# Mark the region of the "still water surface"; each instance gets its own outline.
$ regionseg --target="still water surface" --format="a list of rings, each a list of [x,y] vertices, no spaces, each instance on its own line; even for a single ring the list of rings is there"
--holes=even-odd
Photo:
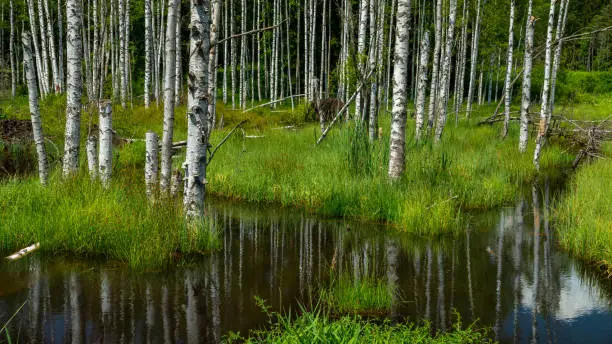
[[[465,233],[456,238],[426,239],[416,238],[378,225],[322,219],[293,210],[216,203],[208,212],[224,230],[223,249],[193,264],[166,272],[132,273],[123,266],[34,255],[13,263],[0,262],[0,324],[4,324],[25,300],[30,300],[12,322],[9,330],[13,341],[26,342],[86,343],[99,342],[166,342],[185,343],[218,342],[231,331],[243,333],[266,326],[268,320],[255,303],[255,295],[265,299],[273,310],[295,308],[300,302],[307,303],[318,287],[325,285],[333,261],[337,272],[358,281],[366,276],[374,276],[386,282],[395,292],[394,302],[387,315],[394,320],[430,321],[435,329],[450,329],[459,313],[464,324],[478,321],[477,326],[491,327],[491,337],[503,343],[612,343],[612,281],[601,278],[596,271],[571,258],[558,247],[546,208],[553,196],[545,187],[537,187],[514,206],[472,215]]]

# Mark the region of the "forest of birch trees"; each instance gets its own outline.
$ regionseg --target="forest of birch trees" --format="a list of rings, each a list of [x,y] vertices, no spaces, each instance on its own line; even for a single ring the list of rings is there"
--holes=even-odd
[[[37,98],[66,93],[66,121],[62,172],[65,178],[78,170],[83,106],[99,108],[99,138],[87,138],[87,153],[90,171],[107,184],[112,170],[112,109],[138,106],[163,108],[163,135],[147,134],[147,186],[158,185],[162,195],[170,193],[173,181],[172,156],[175,109],[180,103],[187,106],[188,129],[184,170],[184,204],[187,214],[199,215],[205,194],[206,167],[211,154],[209,136],[224,120],[216,114],[218,101],[231,108],[245,110],[256,105],[288,104],[318,109],[325,99],[336,99],[331,116],[320,115],[322,140],[339,118],[359,124],[371,140],[377,140],[382,131],[390,131],[389,178],[400,178],[405,161],[406,130],[416,131],[416,138],[443,144],[446,126],[470,118],[476,105],[498,104],[494,114],[503,114],[503,138],[507,135],[510,118],[520,118],[520,138],[517,150],[531,154],[537,168],[555,104],[556,83],[561,69],[604,70],[610,69],[610,30],[589,30],[592,26],[607,27],[612,6],[609,1],[582,2],[566,0],[267,0],[29,0],[22,2],[3,0],[1,9],[0,44],[0,82],[14,95],[28,92],[35,139],[38,146],[41,182],[46,183],[46,160]],[[378,117],[391,112],[390,129],[380,127]],[[536,140],[535,151],[526,152],[528,140]],[[529,131],[529,122],[539,125],[536,133]],[[157,162],[158,146],[162,157]]]

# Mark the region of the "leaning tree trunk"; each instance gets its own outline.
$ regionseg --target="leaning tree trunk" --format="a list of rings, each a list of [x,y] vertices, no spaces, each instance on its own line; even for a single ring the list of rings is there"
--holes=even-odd
[[[525,44],[524,61],[523,74],[522,95],[520,119],[519,151],[522,153],[526,151],[528,140],[529,121],[528,117],[531,100],[530,96],[531,88],[532,58],[533,52],[534,29],[536,18],[532,16],[532,0],[529,0],[527,16],[527,21],[525,35]]]
[[[145,22],[145,64],[144,87],[144,102],[145,108],[148,108],[150,104],[151,75],[151,70],[153,59],[153,54],[152,19],[151,0],[144,0],[144,4],[145,8],[144,10]]]
[[[113,136],[112,121],[112,109],[110,101],[101,101],[99,105],[99,173],[102,184],[105,188],[108,188],[112,172],[112,140]]]
[[[544,137],[546,133],[548,114],[550,103],[549,104],[550,83],[552,59],[552,45],[554,24],[556,0],[551,0],[548,23],[545,56],[545,64],[543,88],[542,93],[540,117],[540,121],[537,139],[536,140],[536,145],[533,158],[534,166],[539,170],[540,166],[539,161],[543,144],[544,144]]]
[[[37,151],[38,159],[40,181],[42,185],[46,185],[48,176],[48,169],[47,156],[45,151],[40,114],[38,94],[38,84],[36,79],[35,66],[34,60],[32,54],[31,38],[29,32],[23,32],[22,35],[23,49],[26,78],[28,87],[29,103],[33,132],[33,136]]]
[[[208,14],[209,0],[191,0],[190,31],[189,74],[188,84],[188,133],[187,142],[184,203],[187,219],[203,217],[203,208],[205,195],[206,173],[207,161],[206,150],[208,143],[207,110],[208,106],[208,77],[207,73],[208,59],[208,52],[210,48],[209,33],[210,26]]]
[[[438,97],[438,105],[436,111],[437,115],[437,119],[435,137],[435,141],[439,143],[446,123],[447,116],[448,94],[451,69],[452,50],[456,16],[457,0],[450,0],[450,12],[447,31],[444,59],[440,83],[440,93]]]
[[[404,168],[405,137],[407,90],[407,78],[409,38],[409,22],[411,5],[410,0],[398,0],[395,46],[394,71],[393,103],[390,147],[389,170],[388,174],[390,179],[395,180],[399,178],[403,172]]]
[[[63,167],[63,176],[67,177],[78,170],[79,160],[81,111],[82,81],[82,71],[83,49],[81,33],[81,21],[82,13],[81,2],[78,0],[66,0],[66,6],[67,28],[67,92],[66,121]]]
[[[439,82],[438,82],[441,53],[442,29],[442,0],[437,0],[436,11],[435,31],[434,35],[435,43],[434,45],[432,73],[430,89],[430,93],[428,113],[428,132],[432,129],[434,120],[436,101],[436,96],[439,90]]]
[[[481,15],[481,11],[480,0],[478,0],[477,5],[477,13],[473,35],[471,55],[470,76],[468,91],[467,107],[466,110],[467,111],[466,116],[468,117],[471,115],[474,92],[476,81],[476,74],[478,55],[478,48],[480,33]]]
[[[504,125],[503,128],[502,137],[506,137],[508,133],[508,127],[510,118],[511,96],[511,85],[513,54],[513,47],[514,35],[513,28],[514,24],[515,6],[515,0],[510,0],[510,11],[509,28],[508,43],[507,66],[504,89],[505,93]]]
[[[210,48],[208,64],[208,93],[210,96],[208,107],[208,126],[210,132],[215,128],[216,120],[216,105],[217,83],[217,52],[218,30],[220,19],[220,0],[212,0],[212,22],[210,32]]]
[[[430,42],[429,35],[429,31],[425,31],[420,48],[420,59],[418,69],[417,94],[416,101],[416,140],[420,140],[422,137],[422,132],[425,114],[426,89],[427,87],[427,72],[429,53],[429,46]]]
[[[168,5],[166,32],[166,40],[165,45],[166,49],[165,64],[164,89],[164,118],[162,142],[161,167],[160,192],[164,195],[168,194],[170,186],[170,181],[172,170],[172,148],[174,125],[174,101],[175,79],[176,45],[175,39],[176,27],[176,11],[179,1],[177,0],[169,0]]]

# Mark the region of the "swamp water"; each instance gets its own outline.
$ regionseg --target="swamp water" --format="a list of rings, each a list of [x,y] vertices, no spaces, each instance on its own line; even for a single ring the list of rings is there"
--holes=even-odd
[[[429,321],[435,329],[451,329],[459,313],[464,326],[477,320],[476,327],[490,327],[490,337],[504,343],[612,343],[612,281],[603,279],[597,271],[571,258],[558,247],[547,214],[547,206],[554,196],[545,188],[534,188],[534,192],[514,206],[471,215],[467,232],[455,238],[419,239],[378,225],[322,219],[293,210],[216,203],[207,211],[224,231],[223,249],[194,263],[164,272],[132,273],[121,265],[33,255],[16,262],[0,262],[0,324],[4,324],[25,301],[29,300],[8,327],[13,342],[64,342],[81,343],[104,342],[168,342],[183,343],[218,342],[231,331],[246,335],[250,329],[261,329],[267,325],[268,317],[255,302],[255,296],[262,297],[274,311],[293,309],[316,300],[317,289],[328,284],[330,272],[356,281],[373,277],[385,282],[394,291],[393,305],[384,313],[395,321]],[[7,339],[2,333],[0,342]]]

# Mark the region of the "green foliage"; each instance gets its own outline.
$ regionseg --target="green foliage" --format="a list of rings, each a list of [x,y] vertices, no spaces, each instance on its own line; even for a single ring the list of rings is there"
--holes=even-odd
[[[271,322],[270,329],[253,331],[248,338],[243,338],[238,334],[232,333],[224,340],[229,343],[241,342],[252,343],[268,343],[272,344],[291,343],[391,343],[481,343],[489,342],[486,331],[479,331],[470,326],[464,329],[459,316],[450,332],[442,332],[432,335],[432,331],[429,325],[419,326],[403,323],[393,323],[389,320],[384,320],[379,322],[368,320],[356,315],[344,316],[335,320],[328,314],[315,307],[313,311],[306,311],[302,306],[301,315],[297,316],[292,314],[284,315],[264,309],[268,316],[277,321]]]
[[[612,194],[610,190],[610,182],[612,178],[612,144],[608,143],[605,148],[604,154],[607,158],[582,167],[572,179],[569,189],[555,207],[554,215],[560,243],[573,254],[588,261],[596,263],[606,269],[608,274],[612,276],[612,216]]]
[[[391,308],[393,301],[393,296],[397,291],[391,287],[383,280],[368,276],[365,276],[359,280],[354,280],[352,276],[342,275],[333,277],[329,286],[322,291],[320,297],[324,306],[334,313],[341,314],[346,314],[348,313],[366,315],[378,315],[385,314]]]

